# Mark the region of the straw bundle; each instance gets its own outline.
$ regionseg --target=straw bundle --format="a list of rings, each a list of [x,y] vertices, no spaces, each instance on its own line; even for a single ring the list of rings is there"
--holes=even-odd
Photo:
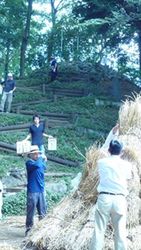
[[[89,249],[89,246],[94,229],[94,215],[90,212],[94,207],[97,197],[97,191],[96,191],[99,179],[96,166],[97,164],[97,160],[105,156],[105,152],[100,149],[97,145],[95,145],[88,149],[86,156],[85,170],[81,180],[77,191],[64,199],[45,219],[41,221],[33,231],[26,244],[36,245],[36,249],[59,250],[84,250]],[[124,152],[122,157],[130,161],[133,167],[133,178],[129,184],[128,211],[128,228],[133,238],[133,241],[128,240],[129,246],[129,250],[140,250],[139,234],[140,230],[139,219],[141,201],[139,195],[141,192],[140,182],[141,176],[141,158],[140,154],[141,148],[141,112],[140,107],[141,97],[137,96],[134,100],[128,100],[124,103],[119,112],[120,134],[119,139],[124,145]],[[109,238],[106,234],[105,249],[113,249],[113,241],[111,241],[111,233]]]
[[[82,249],[86,249],[88,242],[93,231],[93,227],[88,227],[87,223],[88,213],[90,206],[86,207],[81,200],[71,197],[67,197],[55,208],[53,209],[52,213],[47,216],[47,217],[38,224],[38,228],[39,229],[35,228],[32,233],[30,240],[29,238],[30,244],[32,240],[32,245],[36,245],[37,249],[63,250],[68,249],[66,250]]]
[[[141,95],[134,95],[132,99],[130,98],[125,101],[121,107],[119,112],[120,130],[121,134],[125,134],[129,132],[132,128],[132,130],[137,128],[141,129]]]
[[[75,192],[74,197],[77,197],[77,195],[81,197],[81,196],[83,197],[83,201],[88,204],[88,202],[93,202],[93,205],[96,201],[97,197],[97,190],[96,188],[99,182],[97,169],[96,164],[97,166],[97,161],[101,158],[105,157],[106,153],[107,152],[102,151],[97,145],[94,145],[90,147],[86,153],[86,162],[83,175],[81,180],[77,191]]]
[[[11,245],[7,245],[6,243],[4,244],[0,244],[0,249],[3,250],[18,250],[19,249],[20,250],[20,248],[16,247],[12,247]]]

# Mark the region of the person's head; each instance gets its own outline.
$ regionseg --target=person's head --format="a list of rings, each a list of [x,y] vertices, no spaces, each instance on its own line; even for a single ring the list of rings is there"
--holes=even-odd
[[[36,113],[33,117],[33,121],[36,125],[40,123],[40,116],[37,114]]]
[[[13,74],[12,73],[8,73],[7,78],[9,79],[13,79]]]
[[[115,140],[112,140],[109,145],[109,147],[108,151],[109,151],[111,155],[119,155],[121,153],[122,149],[122,145],[119,141]]]
[[[31,145],[30,151],[28,155],[31,159],[36,160],[38,159],[39,155],[41,152],[40,153],[39,149],[37,145]]]

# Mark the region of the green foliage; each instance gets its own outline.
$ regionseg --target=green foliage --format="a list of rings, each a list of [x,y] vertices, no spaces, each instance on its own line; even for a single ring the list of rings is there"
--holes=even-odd
[[[14,103],[20,103],[25,102],[26,99],[26,102],[31,101],[36,101],[41,99],[42,97],[42,92],[38,90],[26,89],[23,88],[22,90],[18,89],[16,91],[14,98]],[[33,94],[34,92],[34,96]]]
[[[57,142],[58,146],[57,147],[57,151],[53,151],[47,152],[51,155],[54,155],[60,157],[64,159],[68,159],[74,161],[84,161],[85,151],[90,145],[92,145],[98,138],[100,141],[100,136],[97,136],[89,134],[90,133],[84,130],[86,129],[83,129],[82,133],[80,128],[79,130],[75,128],[70,130],[70,129],[65,128],[61,128],[59,129],[53,130],[53,132],[52,134],[57,137]],[[80,151],[81,153],[80,155],[77,151]]]
[[[4,216],[19,215],[25,215],[26,213],[26,192],[24,191],[18,193],[13,195],[9,195],[5,197],[4,198],[3,203],[2,212]],[[56,203],[58,203],[60,201],[63,196],[62,194],[55,192],[54,193],[46,191],[46,199],[49,211]]]
[[[1,153],[0,158],[0,163],[1,161],[0,168],[0,177],[2,177],[6,176],[8,172],[12,169],[16,169],[18,168],[22,169],[23,168],[25,164],[24,162],[24,158],[20,157],[17,157],[13,155],[2,155]]]
[[[64,195],[60,194],[62,193],[56,192],[52,192],[46,191],[46,199],[48,207],[49,210],[62,199]]]
[[[26,192],[24,191],[22,192],[20,192],[15,195],[10,195],[5,197],[4,200],[2,211],[3,214],[6,215],[21,215],[25,214],[26,202]]]
[[[0,141],[11,144],[12,145],[16,144],[16,142],[21,140],[25,139],[29,131],[27,128],[26,132],[16,132],[8,133],[6,132],[0,133]]]
[[[0,117],[0,126],[4,127],[7,126],[16,125],[20,125],[24,123],[27,123],[32,121],[32,118],[28,116],[17,114],[11,114],[13,115],[9,114],[5,115],[7,114],[1,114]]]

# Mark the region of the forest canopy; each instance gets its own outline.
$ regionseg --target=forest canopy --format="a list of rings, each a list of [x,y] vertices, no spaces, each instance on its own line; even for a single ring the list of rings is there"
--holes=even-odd
[[[32,72],[32,70],[47,67],[52,54],[56,56],[59,61],[82,61],[89,60],[90,62],[97,63],[107,64],[111,67],[115,67],[116,70],[133,78],[140,79],[141,65],[141,2],[137,0],[122,0],[118,1],[110,0],[80,0],[76,1],[70,0],[17,0],[13,1],[7,0],[0,1],[0,26],[1,30],[0,37],[0,71],[1,77],[5,77],[10,70],[18,77],[22,77],[26,76]]]

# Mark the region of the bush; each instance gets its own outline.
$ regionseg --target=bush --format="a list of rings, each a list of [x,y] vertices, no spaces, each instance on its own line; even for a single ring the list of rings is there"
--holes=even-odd
[[[3,215],[7,216],[16,215],[25,215],[26,211],[26,191],[23,191],[13,195],[9,195],[5,197],[4,196],[3,202],[3,206],[2,211]],[[63,196],[61,195],[63,194],[52,192],[54,193],[50,192],[47,191],[46,196],[47,203],[48,205],[48,209],[52,208],[53,205],[60,201]]]
[[[3,204],[2,213],[5,215],[21,215],[25,214],[26,200],[26,192],[24,191],[22,192],[20,192],[17,194],[4,197]]]

